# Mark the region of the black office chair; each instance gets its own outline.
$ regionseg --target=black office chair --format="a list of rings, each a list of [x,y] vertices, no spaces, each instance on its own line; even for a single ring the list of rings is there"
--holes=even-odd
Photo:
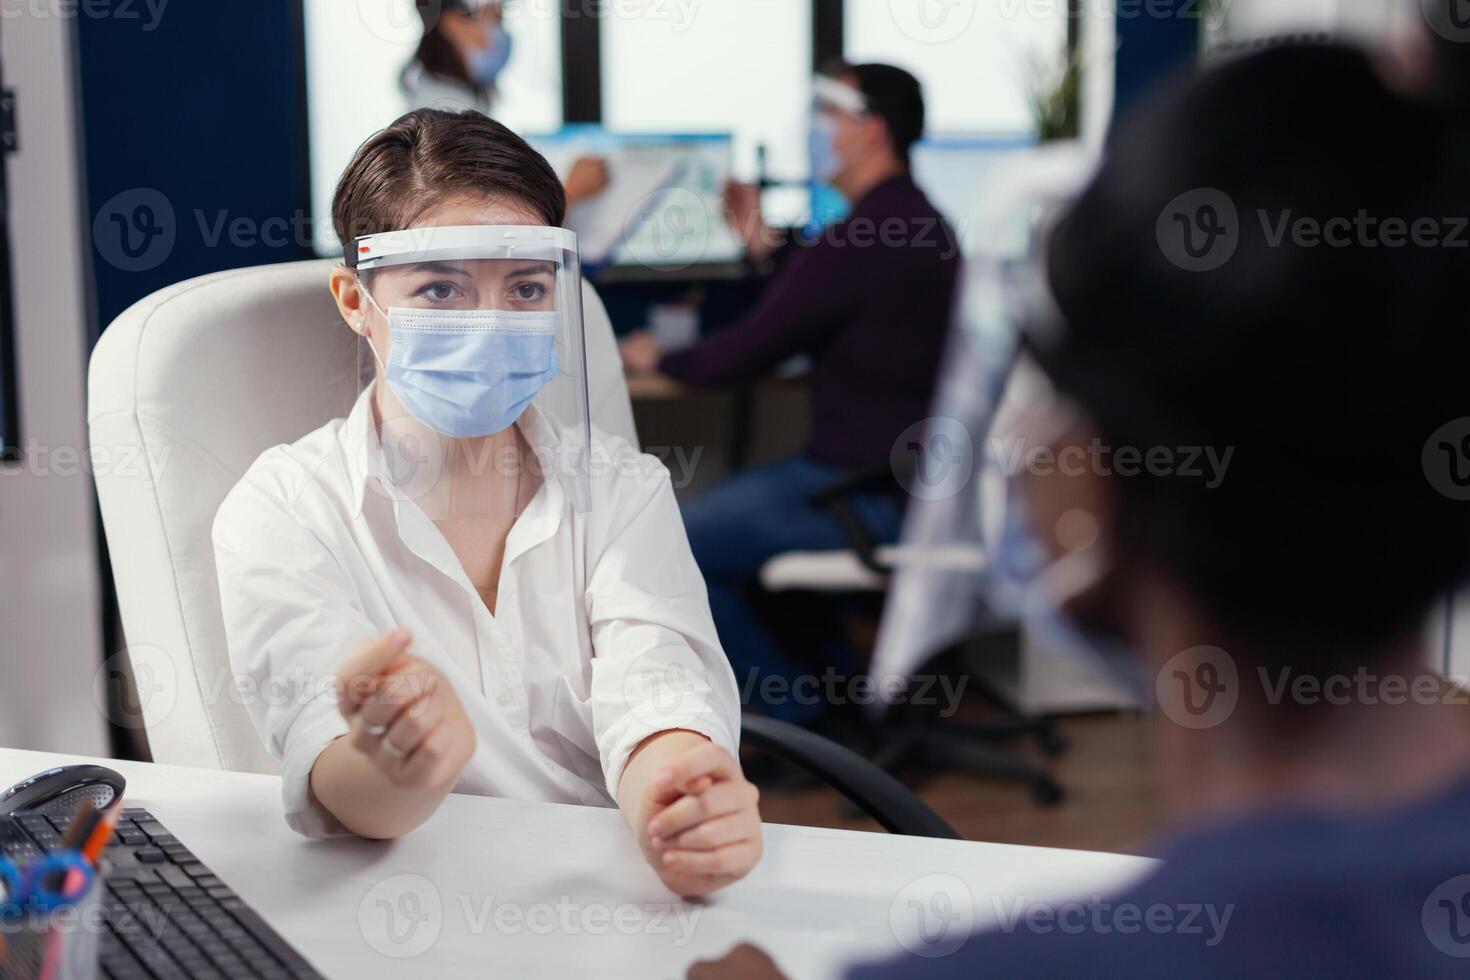
[[[882,769],[848,749],[826,738],[792,724],[761,716],[745,714],[742,724],[742,742],[750,749],[766,752],[815,776],[838,792],[856,808],[871,817],[892,834],[952,839],[961,839],[958,833],[909,789]]]
[[[1045,767],[1029,761],[1002,746],[1019,738],[1032,737],[1046,756],[1057,756],[1067,749],[1066,742],[1050,718],[1014,715],[989,723],[962,723],[910,704],[895,707],[877,722],[865,720],[843,739],[887,772],[917,772],[925,774],[953,771],[1026,784],[1039,804],[1054,805],[1064,799],[1064,790]],[[852,557],[867,575],[866,581],[853,587],[880,596],[893,570],[853,505],[858,494],[900,491],[901,477],[889,464],[845,477],[811,496],[811,503],[828,511],[844,533]],[[1019,641],[1019,631],[1001,628],[977,638],[992,646]],[[952,650],[937,655],[932,662],[942,662]]]

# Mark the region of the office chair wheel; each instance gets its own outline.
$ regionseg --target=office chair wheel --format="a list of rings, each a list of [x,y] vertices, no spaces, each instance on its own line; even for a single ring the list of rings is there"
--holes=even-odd
[[[1049,807],[1058,805],[1065,799],[1065,793],[1059,784],[1050,778],[1042,776],[1032,780],[1031,787],[1033,798],[1038,804]]]
[[[1043,754],[1049,757],[1057,757],[1064,753],[1069,747],[1069,741],[1048,721],[1037,731],[1037,739],[1039,747]]]

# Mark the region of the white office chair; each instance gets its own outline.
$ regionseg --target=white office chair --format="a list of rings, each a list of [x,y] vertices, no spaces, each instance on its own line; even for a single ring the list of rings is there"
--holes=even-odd
[[[276,769],[237,696],[225,641],[210,533],[219,503],[256,457],[272,445],[291,442],[351,408],[357,392],[357,340],[341,321],[327,288],[330,259],[251,268],[205,276],[158,291],[127,310],[106,330],[91,356],[88,413],[99,499],[123,625],[139,695],[138,705],[155,762],[226,770],[272,772]],[[591,285],[583,289],[592,416],[601,430],[638,442],[611,323]]]

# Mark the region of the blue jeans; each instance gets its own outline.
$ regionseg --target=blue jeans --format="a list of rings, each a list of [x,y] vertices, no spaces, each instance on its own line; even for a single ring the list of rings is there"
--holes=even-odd
[[[802,666],[790,658],[746,597],[755,586],[761,566],[774,555],[796,550],[847,550],[851,545],[827,510],[811,506],[809,497],[847,475],[849,471],[798,456],[734,474],[683,505],[682,511],[693,553],[707,583],[713,616],[723,646],[733,666],[743,699],[770,716],[802,723],[821,713],[822,704],[802,703],[788,696],[762,696],[761,680],[774,675],[784,679],[784,689],[815,665]],[[851,497],[854,511],[877,543],[888,543],[897,540],[902,516],[896,499],[875,493]],[[834,630],[822,650],[829,665],[846,643]]]

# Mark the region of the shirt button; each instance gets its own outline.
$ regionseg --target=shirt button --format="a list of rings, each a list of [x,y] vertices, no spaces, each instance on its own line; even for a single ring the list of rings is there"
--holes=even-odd
[[[513,701],[512,695],[507,691],[502,691],[497,698],[497,703],[502,707],[509,707]]]

